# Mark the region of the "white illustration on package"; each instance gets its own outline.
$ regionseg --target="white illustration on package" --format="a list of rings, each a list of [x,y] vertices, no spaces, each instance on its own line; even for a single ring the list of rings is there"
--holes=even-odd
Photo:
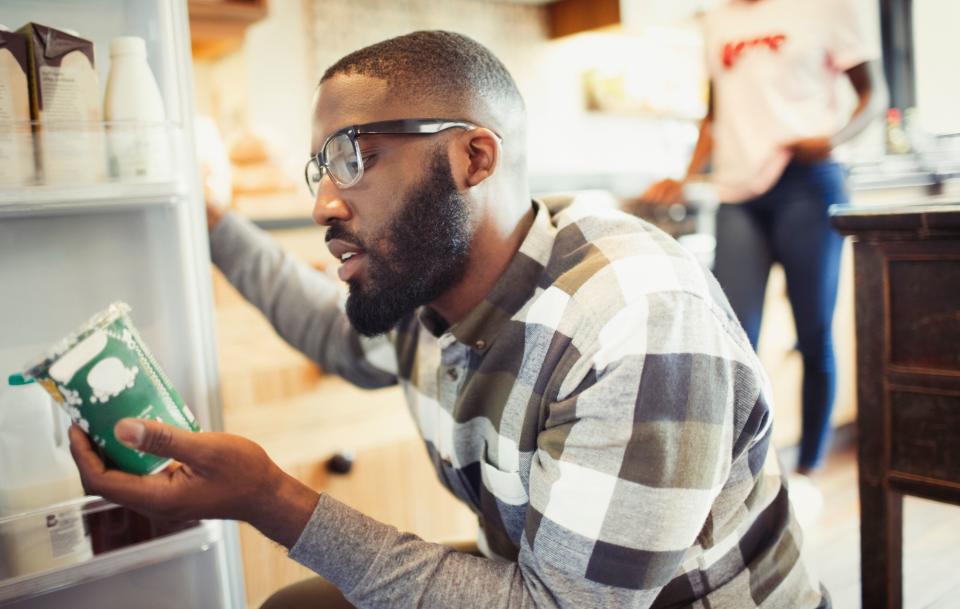
[[[63,385],[58,384],[57,387],[63,398],[65,403],[69,406],[76,407],[82,404],[82,400],[80,397],[79,391],[71,389]]]
[[[87,377],[87,383],[92,392],[91,401],[104,403],[115,397],[125,390],[133,387],[139,370],[137,365],[127,369],[118,358],[112,357],[100,361],[91,369]]]
[[[108,337],[106,333],[98,329],[72,348],[55,362],[50,368],[49,372],[51,377],[62,384],[68,384],[76,373],[85,365],[94,359],[107,345]]]
[[[124,328],[119,339],[122,342],[132,351],[137,351],[138,348],[136,343],[130,330],[126,328]]]

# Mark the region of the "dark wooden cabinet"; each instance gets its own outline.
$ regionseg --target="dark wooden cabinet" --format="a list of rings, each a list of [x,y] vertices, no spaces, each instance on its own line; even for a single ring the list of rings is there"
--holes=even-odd
[[[851,205],[834,208],[831,221],[838,230],[854,239],[858,406],[862,607],[891,609],[902,607],[902,500],[905,493],[960,505],[960,203],[863,209]]]

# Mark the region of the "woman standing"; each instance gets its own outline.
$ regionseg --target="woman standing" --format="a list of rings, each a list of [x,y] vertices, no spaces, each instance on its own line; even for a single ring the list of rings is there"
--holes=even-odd
[[[701,125],[700,134],[686,177],[698,174],[712,157],[712,177],[723,205],[718,210],[715,272],[755,349],[758,341],[766,282],[773,261],[783,265],[804,368],[802,395],[802,435],[797,473],[807,475],[821,463],[827,442],[836,384],[836,369],[831,333],[842,239],[828,224],[828,206],[847,201],[843,169],[831,159],[832,148],[863,130],[887,105],[875,61],[880,53],[867,41],[854,0],[733,0],[703,17],[705,47],[711,83],[710,110]],[[837,78],[848,78],[859,99],[856,108],[846,122],[839,120],[835,97]],[[681,200],[683,181],[665,180],[654,184],[643,197],[667,204]]]

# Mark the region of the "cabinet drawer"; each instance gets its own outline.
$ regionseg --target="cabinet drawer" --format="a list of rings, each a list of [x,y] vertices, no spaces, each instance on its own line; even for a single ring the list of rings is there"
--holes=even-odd
[[[890,396],[890,419],[891,437],[890,468],[895,471],[953,483],[960,484],[960,394],[942,393],[927,393],[916,391],[891,391]]]
[[[960,370],[960,276],[960,255],[953,254],[936,257],[919,253],[915,256],[899,256],[889,259],[887,265],[888,282],[887,286],[890,363],[897,366],[936,370]]]

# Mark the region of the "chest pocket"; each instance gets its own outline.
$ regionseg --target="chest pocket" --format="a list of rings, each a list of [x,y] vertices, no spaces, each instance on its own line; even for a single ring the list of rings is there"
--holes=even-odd
[[[496,551],[499,555],[508,556],[507,546],[512,546],[512,551],[518,549],[525,523],[529,500],[527,491],[523,484],[519,471],[504,471],[484,459],[480,461],[481,471],[480,507],[485,523],[485,533],[489,539],[498,539]]]
[[[512,472],[504,471],[484,460],[481,465],[482,484],[486,490],[502,503],[509,505],[525,505],[528,501],[527,492],[523,485],[519,472]]]

